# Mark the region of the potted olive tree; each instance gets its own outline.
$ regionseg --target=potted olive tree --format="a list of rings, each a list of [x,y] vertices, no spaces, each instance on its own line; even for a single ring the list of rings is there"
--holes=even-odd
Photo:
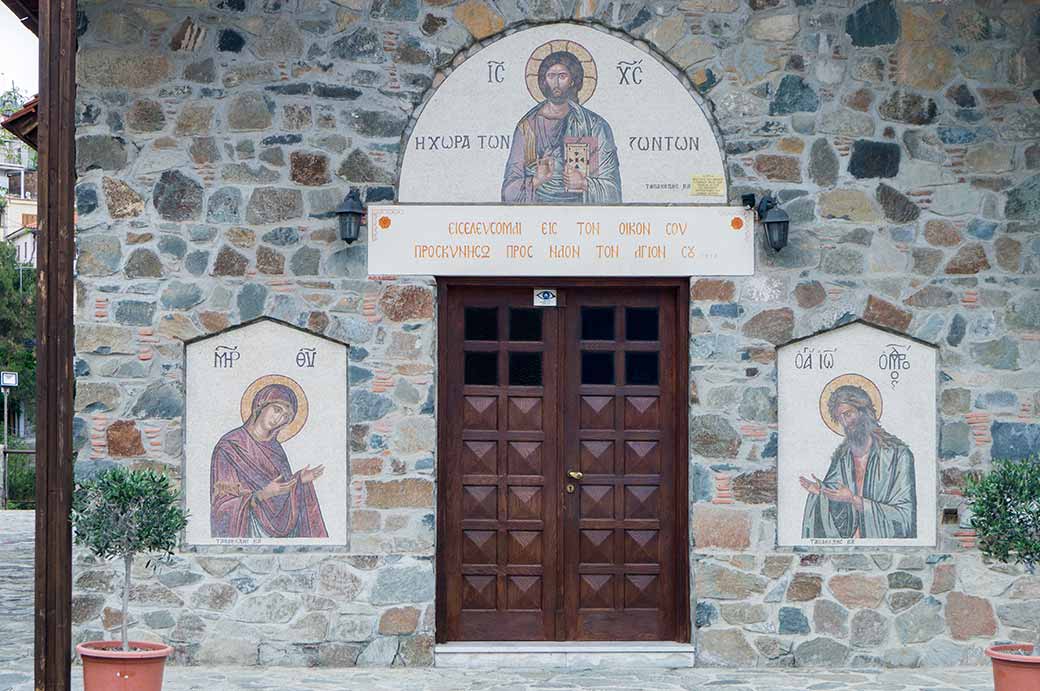
[[[90,641],[79,644],[76,648],[83,662],[85,691],[160,691],[162,684],[164,663],[172,648],[164,644],[128,640],[128,609],[133,559],[139,555],[169,556],[176,545],[178,534],[185,528],[187,514],[179,505],[179,497],[166,476],[149,470],[128,471],[122,468],[114,468],[76,486],[72,515],[75,544],[87,547],[98,558],[122,560],[123,570],[121,641]]]
[[[1005,563],[1020,563],[1031,574],[1035,574],[1040,561],[1040,457],[1035,455],[1029,459],[994,461],[994,469],[979,479],[968,481],[967,492],[972,512],[971,525],[976,532],[977,543],[982,553]],[[1035,644],[992,645],[986,652],[992,659],[996,691],[1040,691],[1040,621],[1036,621]]]

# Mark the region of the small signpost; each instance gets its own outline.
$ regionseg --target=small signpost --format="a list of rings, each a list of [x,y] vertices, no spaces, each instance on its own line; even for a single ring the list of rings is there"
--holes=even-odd
[[[17,372],[1,371],[0,376],[0,390],[3,396],[3,442],[0,455],[2,462],[2,484],[3,490],[0,496],[0,509],[7,510],[8,488],[8,466],[7,462],[8,434],[8,403],[9,389],[18,387],[19,381],[19,376]]]

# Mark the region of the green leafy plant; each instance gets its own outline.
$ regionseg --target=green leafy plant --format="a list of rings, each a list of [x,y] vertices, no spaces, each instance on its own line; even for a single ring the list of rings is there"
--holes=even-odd
[[[30,455],[12,453],[7,456],[8,470],[8,508],[14,510],[35,508],[35,473],[34,456]],[[31,446],[27,443],[16,438],[9,438],[9,448],[13,450],[30,450]]]
[[[172,488],[168,477],[150,470],[129,471],[118,466],[101,474],[90,480],[77,484],[73,499],[72,519],[76,544],[86,547],[100,559],[123,559],[125,571],[122,600],[122,649],[129,650],[127,626],[132,561],[137,554],[157,554],[171,556],[176,546],[178,535],[186,525],[188,513],[179,506],[179,493]]]
[[[995,460],[993,470],[977,479],[969,478],[966,488],[966,495],[971,504],[971,526],[976,532],[977,543],[982,553],[1001,562],[1022,564],[1030,574],[1035,574],[1040,561],[1040,456],[1035,454],[1031,457],[1015,460]],[[1040,622],[1038,622],[1037,639],[1034,645],[1034,654],[1040,650]]]

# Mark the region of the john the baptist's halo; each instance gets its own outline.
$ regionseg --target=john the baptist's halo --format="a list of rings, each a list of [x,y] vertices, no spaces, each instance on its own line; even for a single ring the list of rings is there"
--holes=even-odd
[[[840,436],[845,436],[842,426],[832,417],[828,408],[828,402],[831,395],[836,389],[844,385],[851,385],[860,388],[870,397],[879,421],[882,415],[883,402],[880,391],[875,383],[863,375],[852,373],[847,373],[834,378],[822,389],[819,406],[821,418],[829,429]]]

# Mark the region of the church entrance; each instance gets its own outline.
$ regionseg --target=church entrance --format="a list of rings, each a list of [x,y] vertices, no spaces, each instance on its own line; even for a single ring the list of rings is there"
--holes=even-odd
[[[541,278],[509,283],[441,280],[439,326],[438,631],[439,641],[689,641],[689,605],[687,511],[687,279],[561,281]],[[535,299],[551,303],[542,286],[556,292],[555,306],[535,307]]]

